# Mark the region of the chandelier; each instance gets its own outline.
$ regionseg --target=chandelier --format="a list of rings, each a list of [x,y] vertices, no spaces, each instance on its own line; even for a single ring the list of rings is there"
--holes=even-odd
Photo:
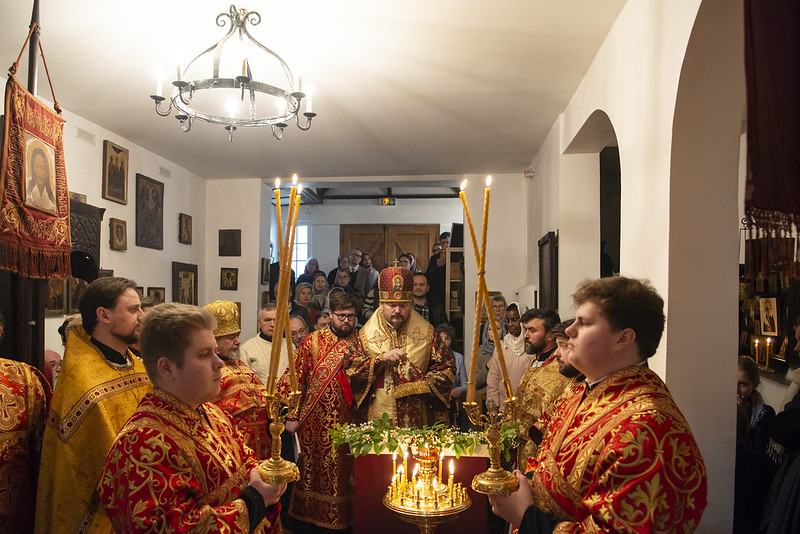
[[[258,25],[262,18],[257,12],[238,9],[231,4],[229,13],[220,13],[216,19],[217,26],[224,28],[230,20],[230,29],[224,37],[190,61],[183,70],[177,66],[177,79],[171,83],[174,87],[169,97],[162,96],[162,81],[158,79],[155,94],[149,96],[155,103],[156,114],[165,117],[174,111],[182,132],[189,132],[195,119],[225,126],[231,142],[234,131],[240,127],[270,127],[275,138],[280,140],[287,126],[293,119],[300,130],[305,131],[311,127],[311,121],[317,115],[312,110],[311,96],[302,92],[302,77],[298,77],[297,84],[287,63],[277,54],[254,39],[248,30],[247,24]],[[298,118],[305,98],[304,123]],[[260,82],[254,78],[254,70],[262,77]],[[210,77],[204,78],[202,73],[211,73]]]

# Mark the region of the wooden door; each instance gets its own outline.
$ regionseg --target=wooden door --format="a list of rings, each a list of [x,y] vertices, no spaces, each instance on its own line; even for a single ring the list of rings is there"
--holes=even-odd
[[[431,254],[431,248],[438,239],[439,231],[439,225],[394,225],[387,227],[386,240],[387,257],[392,261],[402,254],[410,252],[415,256],[418,268],[424,272],[426,271]]]
[[[439,225],[434,224],[420,225],[374,225],[340,225],[340,254],[346,254],[353,248],[358,248],[372,255],[374,269],[380,270],[391,264],[400,254],[410,252],[416,257],[419,269],[425,272],[433,244],[438,241]]]

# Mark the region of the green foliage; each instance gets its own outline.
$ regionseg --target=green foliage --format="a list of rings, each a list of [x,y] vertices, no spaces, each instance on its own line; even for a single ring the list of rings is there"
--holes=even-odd
[[[370,421],[361,425],[345,424],[337,424],[335,428],[328,430],[333,442],[333,448],[347,444],[355,457],[373,452],[378,454],[384,450],[401,453],[410,446],[416,448],[425,446],[452,450],[457,458],[463,455],[472,455],[479,444],[487,444],[484,434],[478,431],[462,432],[438,422],[433,425],[420,428],[395,428],[390,424],[388,414],[384,413],[382,418],[374,418]],[[501,446],[507,458],[510,458],[510,452],[517,444],[516,431],[518,424],[508,427],[503,426]]]

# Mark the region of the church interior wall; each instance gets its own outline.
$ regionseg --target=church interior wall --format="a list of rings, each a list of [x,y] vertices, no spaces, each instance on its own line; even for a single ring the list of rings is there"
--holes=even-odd
[[[159,155],[149,151],[65,109],[62,114],[66,120],[64,131],[65,164],[69,190],[86,195],[88,204],[106,209],[100,228],[100,268],[113,270],[115,275],[131,278],[143,287],[165,287],[167,302],[172,300],[172,261],[202,265],[206,252],[205,223],[206,180]],[[164,184],[163,237],[163,251],[136,246],[135,186],[137,172]],[[127,205],[121,204],[102,198],[103,140],[108,140],[129,150]],[[127,221],[127,251],[111,251],[109,241],[109,218],[121,219]],[[63,316],[45,317],[45,349],[63,352],[61,340],[57,330],[63,321]],[[178,243],[178,213],[192,215],[193,238],[192,245]],[[202,301],[204,288],[201,283],[200,291]]]

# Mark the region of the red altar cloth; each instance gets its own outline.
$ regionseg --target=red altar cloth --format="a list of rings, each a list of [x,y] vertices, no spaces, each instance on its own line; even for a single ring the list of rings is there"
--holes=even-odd
[[[382,500],[387,491],[391,479],[392,463],[391,454],[371,455],[356,457],[354,474],[355,478],[353,534],[372,534],[379,530],[386,533],[419,533],[418,527],[402,520],[383,505]],[[477,493],[471,489],[472,478],[477,474],[485,471],[489,465],[488,457],[462,457],[455,461],[456,469],[455,481],[466,487],[473,504],[454,520],[436,527],[436,534],[462,534],[466,532],[485,532],[487,527],[488,503],[487,496]],[[449,463],[453,456],[445,456],[443,464],[445,480]],[[408,458],[409,470],[413,469],[414,459]],[[398,464],[402,461],[398,457]]]

